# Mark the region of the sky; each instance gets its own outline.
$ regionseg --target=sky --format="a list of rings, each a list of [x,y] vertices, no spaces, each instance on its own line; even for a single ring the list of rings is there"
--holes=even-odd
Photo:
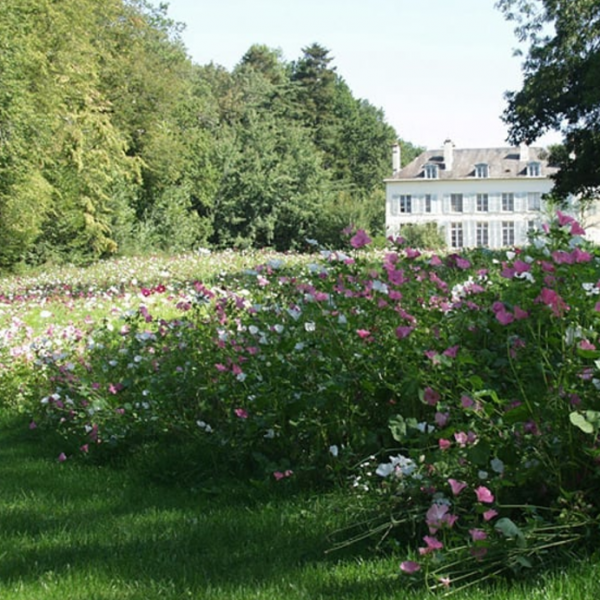
[[[384,112],[386,122],[393,126],[402,140],[430,149],[441,148],[445,139],[451,139],[457,148],[507,147],[507,128],[500,118],[506,106],[504,92],[519,89],[522,81],[521,58],[513,56],[513,51],[518,45],[512,26],[494,6],[496,0],[169,0],[168,16],[186,25],[182,38],[192,60],[198,64],[216,63],[231,70],[254,43],[281,50],[284,59],[289,62],[302,58],[302,49],[315,42],[328,49],[337,73],[349,86],[355,98],[365,99]],[[561,140],[557,134],[548,134],[534,144],[544,146]],[[161,0],[150,0],[157,6]]]

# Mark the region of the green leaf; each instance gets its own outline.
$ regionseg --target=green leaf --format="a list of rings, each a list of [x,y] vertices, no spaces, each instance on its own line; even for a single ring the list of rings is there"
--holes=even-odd
[[[504,535],[507,539],[516,539],[519,541],[519,545],[525,545],[525,540],[524,535],[520,528],[509,518],[504,517],[497,520],[495,525],[495,529]]]
[[[576,412],[572,412],[569,416],[570,420],[573,425],[577,427],[585,433],[592,434],[594,433],[594,426],[586,418],[582,413]]]

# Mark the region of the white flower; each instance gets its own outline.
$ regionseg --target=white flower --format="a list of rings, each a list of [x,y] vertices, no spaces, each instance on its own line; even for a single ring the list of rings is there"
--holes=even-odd
[[[250,325],[248,329],[250,333],[250,334],[255,335],[259,332],[259,328],[254,325]]]
[[[332,445],[329,447],[329,451],[330,453],[334,458],[338,456],[339,452],[338,446],[336,445]]]
[[[383,463],[379,464],[376,470],[376,474],[384,478],[389,476],[390,474],[394,472],[394,466],[390,463]]]
[[[283,325],[279,324],[276,324],[273,329],[279,334],[281,334],[282,333],[284,329]]]
[[[275,437],[275,433],[273,429],[272,428],[267,430],[263,437],[266,439],[272,439]]]
[[[504,465],[503,461],[497,458],[495,458],[491,460],[491,467],[493,471],[501,475],[504,471]]]
[[[313,322],[306,322],[304,325],[305,330],[308,332],[314,332],[316,329],[316,324]]]

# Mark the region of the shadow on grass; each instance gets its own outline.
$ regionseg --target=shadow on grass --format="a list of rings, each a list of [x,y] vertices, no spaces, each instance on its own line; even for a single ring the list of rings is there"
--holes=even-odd
[[[33,584],[50,572],[58,576],[76,573],[83,578],[100,576],[115,581],[167,586],[182,594],[186,591],[199,594],[209,588],[236,589],[249,586],[264,587],[297,580],[300,573],[316,595],[343,590],[343,598],[364,598],[364,585],[374,586],[370,597],[389,588],[389,581],[365,582],[350,593],[345,583],[327,579],[326,568],[346,562],[357,568],[356,550],[328,555],[327,535],[343,521],[343,514],[330,514],[330,507],[324,498],[275,495],[268,499],[263,492],[253,499],[251,491],[243,503],[234,486],[206,494],[148,483],[125,470],[79,464],[50,458],[58,455],[60,448],[58,441],[28,430],[26,422],[3,418],[0,430],[0,582]]]

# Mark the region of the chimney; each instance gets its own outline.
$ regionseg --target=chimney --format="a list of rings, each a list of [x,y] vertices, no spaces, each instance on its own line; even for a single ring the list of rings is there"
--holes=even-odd
[[[392,146],[392,157],[393,175],[399,172],[401,168],[401,150],[400,145],[397,143]]]
[[[522,162],[527,162],[530,160],[530,156],[529,147],[525,142],[521,142],[520,146],[519,147],[519,160]]]
[[[454,144],[450,139],[446,139],[444,143],[443,153],[444,159],[445,171],[451,171],[453,167],[453,154]]]

